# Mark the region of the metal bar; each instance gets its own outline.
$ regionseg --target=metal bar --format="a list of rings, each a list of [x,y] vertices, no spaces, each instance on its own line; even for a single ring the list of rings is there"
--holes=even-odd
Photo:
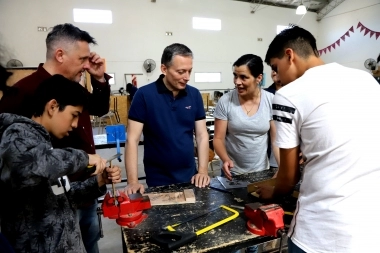
[[[324,17],[339,5],[346,0],[332,0],[331,2],[324,7],[319,11],[317,13],[317,21],[321,21]]]

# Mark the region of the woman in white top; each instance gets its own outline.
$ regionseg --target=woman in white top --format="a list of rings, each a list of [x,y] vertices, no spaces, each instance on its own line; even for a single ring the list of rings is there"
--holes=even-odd
[[[268,132],[270,131],[274,155],[279,165],[279,150],[274,144],[276,133],[274,124],[272,118],[272,102],[274,95],[264,90],[260,87],[260,83],[263,77],[263,63],[261,57],[251,54],[242,55],[233,65],[233,69],[235,89],[234,90],[222,96],[217,105],[214,113],[215,121],[215,128],[213,144],[216,152],[222,161],[222,169],[226,177],[231,180],[233,173],[242,174],[261,171],[269,169],[269,162],[267,157],[268,137]]]

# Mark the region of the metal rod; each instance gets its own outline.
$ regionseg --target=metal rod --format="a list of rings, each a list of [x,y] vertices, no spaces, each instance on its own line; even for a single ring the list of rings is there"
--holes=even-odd
[[[114,200],[115,207],[117,204],[117,202],[116,191],[114,182],[112,180],[112,188]],[[110,169],[112,166],[112,161],[113,160],[109,161]]]

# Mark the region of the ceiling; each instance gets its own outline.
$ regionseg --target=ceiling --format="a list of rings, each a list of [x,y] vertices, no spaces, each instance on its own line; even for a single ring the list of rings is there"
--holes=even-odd
[[[253,4],[252,8],[253,8],[257,9],[258,5],[267,5],[281,7],[295,9],[301,4],[301,0],[233,0],[236,1],[247,2]],[[314,12],[318,12],[321,10],[331,2],[334,2],[331,0],[302,0],[303,4],[307,7],[308,11]]]

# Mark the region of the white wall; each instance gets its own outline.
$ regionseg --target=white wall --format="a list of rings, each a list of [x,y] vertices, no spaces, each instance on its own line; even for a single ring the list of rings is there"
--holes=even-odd
[[[317,44],[320,49],[325,47],[333,43],[338,39],[352,26],[354,26],[354,33],[350,33],[350,37],[346,37],[345,41],[341,41],[340,47],[335,47],[337,48],[326,54],[322,54],[322,59],[326,62],[337,62],[343,65],[368,71],[364,66],[364,61],[369,58],[376,59],[380,52],[380,36],[377,40],[373,35],[371,39],[369,33],[364,37],[364,31],[360,32],[357,28],[358,23],[360,22],[368,28],[372,30],[380,32],[380,0],[346,0],[337,7],[324,18],[320,22],[318,29],[318,37]]]
[[[51,27],[57,24],[67,22],[73,23],[72,11],[73,7],[80,8],[108,9],[113,11],[113,24],[107,25],[74,23],[75,25],[87,31],[97,40],[98,44],[93,49],[107,60],[107,71],[116,73],[116,83],[113,89],[124,86],[124,73],[144,73],[144,76],[138,76],[138,86],[155,80],[160,74],[159,64],[163,49],[168,45],[175,42],[183,43],[190,47],[195,55],[193,72],[222,72],[222,83],[212,84],[189,82],[200,89],[222,89],[233,88],[232,63],[240,56],[247,53],[254,53],[264,58],[268,46],[276,34],[276,26],[297,23],[302,17],[295,15],[295,10],[275,7],[262,6],[254,14],[250,14],[252,4],[228,0],[157,0],[156,4],[148,0],[115,0],[111,1],[97,0],[88,1],[82,0],[68,0],[62,1],[40,0],[36,1],[24,0],[0,1],[0,24],[7,24],[0,27],[0,43],[5,45],[14,58],[21,60],[25,66],[34,66],[45,60],[45,44],[46,32],[37,32],[37,26]],[[192,30],[192,16],[218,18],[222,20],[222,32],[210,31]],[[302,18],[299,24],[317,36],[318,24],[315,13],[309,13]],[[156,60],[157,67],[150,77],[146,75],[142,68],[142,63],[147,57]],[[267,76],[266,86],[271,85],[270,68],[265,65],[265,72]],[[165,36],[166,31],[173,31],[173,36]],[[258,37],[263,39],[262,43],[257,41]]]

